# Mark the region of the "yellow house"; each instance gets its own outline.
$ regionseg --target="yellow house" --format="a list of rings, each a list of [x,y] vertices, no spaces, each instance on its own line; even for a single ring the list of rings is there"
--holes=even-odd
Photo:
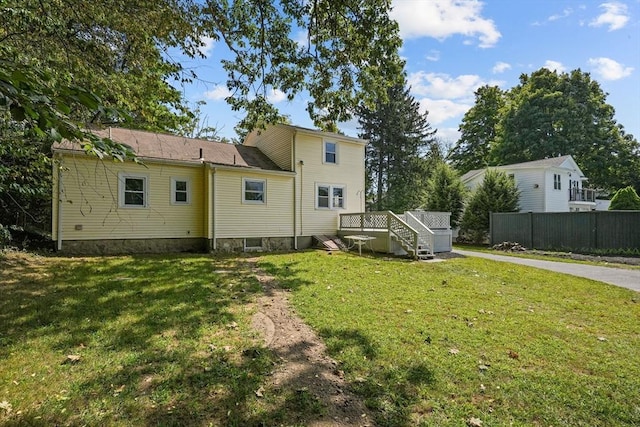
[[[312,244],[312,235],[337,233],[339,213],[364,212],[364,153],[366,140],[289,125],[276,125],[249,134],[242,146],[120,128],[109,128],[95,133],[132,147],[143,164],[102,160],[85,154],[80,145],[68,141],[54,146],[53,234],[58,250],[69,253],[102,253],[222,250],[266,250],[306,248]]]

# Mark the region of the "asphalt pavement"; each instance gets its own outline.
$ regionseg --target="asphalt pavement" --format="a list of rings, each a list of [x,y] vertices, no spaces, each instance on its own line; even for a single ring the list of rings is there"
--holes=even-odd
[[[452,252],[466,256],[479,257],[493,260],[519,264],[590,279],[630,289],[635,291],[640,292],[640,269],[626,269],[610,267],[605,267],[576,263],[570,263],[542,260],[490,254],[488,253],[463,250],[456,250]]]

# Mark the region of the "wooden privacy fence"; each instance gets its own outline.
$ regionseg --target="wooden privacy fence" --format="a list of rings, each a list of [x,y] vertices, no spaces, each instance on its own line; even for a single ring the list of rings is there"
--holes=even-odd
[[[635,249],[640,248],[640,211],[593,211],[589,212],[533,213],[491,213],[490,218],[490,241],[492,245],[506,241],[517,242],[528,248],[577,250],[584,249]]]

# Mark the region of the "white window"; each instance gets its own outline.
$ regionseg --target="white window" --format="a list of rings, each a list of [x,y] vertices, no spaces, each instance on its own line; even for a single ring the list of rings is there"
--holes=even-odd
[[[344,209],[345,205],[345,195],[346,191],[344,186],[325,184],[316,184],[316,207],[319,209]]]
[[[134,207],[143,208],[148,206],[148,177],[145,175],[141,175],[121,173],[119,175],[119,205],[122,207]]]
[[[191,201],[190,196],[190,181],[185,178],[171,178],[171,200],[172,204],[181,204],[183,205],[190,204]]]
[[[243,178],[243,203],[262,204],[266,203],[266,180],[255,179]]]
[[[561,175],[559,174],[554,174],[554,190],[561,190]]]
[[[324,163],[338,164],[337,163],[337,143],[328,141],[324,141]]]

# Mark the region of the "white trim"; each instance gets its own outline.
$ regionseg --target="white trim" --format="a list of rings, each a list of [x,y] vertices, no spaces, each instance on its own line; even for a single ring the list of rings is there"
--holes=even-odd
[[[327,164],[338,165],[339,163],[339,145],[337,141],[333,140],[323,139],[322,142],[322,162],[323,164]],[[333,144],[335,148],[335,151],[333,152],[334,156],[334,160],[333,162],[327,161],[327,154],[332,152],[327,152],[327,144]]]
[[[254,178],[250,178],[242,177],[242,204],[253,204],[266,205],[267,201],[267,183],[266,179]],[[246,199],[246,192],[247,194],[246,183],[249,182],[257,182],[261,183],[263,187],[262,192],[262,200],[256,200]],[[258,191],[250,190],[251,192],[259,193]]]
[[[170,199],[172,205],[191,205],[191,179],[182,177],[171,177],[171,190]],[[177,191],[176,184],[178,181],[186,183],[186,190],[183,192],[186,192],[186,201],[180,201],[176,200],[176,195]]]
[[[118,172],[118,181],[119,207],[127,209],[144,209],[149,207],[149,176],[146,174],[134,173],[122,172]],[[143,196],[143,205],[135,205],[125,204],[125,187],[126,179],[143,179],[143,188],[142,192]]]
[[[340,184],[334,184],[320,183],[316,182],[315,185],[315,190],[314,194],[315,200],[315,209],[320,210],[341,210],[346,208],[346,185]],[[319,196],[318,192],[321,187],[326,187],[328,190],[328,195],[326,196],[328,199],[328,207],[319,206]],[[336,197],[334,195],[334,189],[342,189],[342,206],[335,206]]]

